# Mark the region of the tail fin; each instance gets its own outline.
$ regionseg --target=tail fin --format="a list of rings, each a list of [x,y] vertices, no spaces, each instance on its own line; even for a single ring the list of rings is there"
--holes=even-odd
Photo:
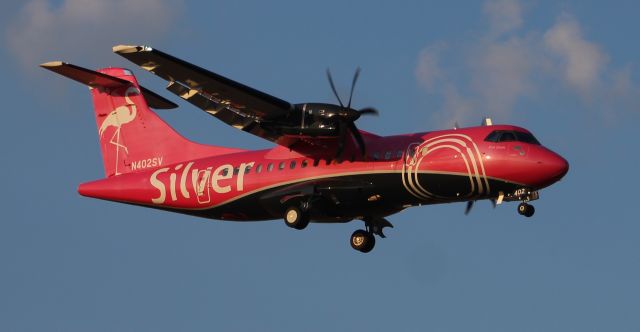
[[[50,62],[40,65],[44,68],[65,76],[89,86],[92,95],[105,173],[107,177],[194,159],[243,151],[242,150],[198,144],[187,140],[176,132],[150,109],[148,104],[155,108],[173,108],[177,105],[138,85],[137,80],[129,70],[118,68],[110,68],[93,71],[63,62]]]

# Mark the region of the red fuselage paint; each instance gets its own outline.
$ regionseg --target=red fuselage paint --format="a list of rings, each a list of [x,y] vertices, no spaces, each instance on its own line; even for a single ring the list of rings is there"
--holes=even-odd
[[[371,192],[398,208],[421,204],[429,204],[495,198],[506,188],[525,188],[539,190],[561,179],[568,172],[568,164],[565,159],[543,146],[516,141],[506,142],[489,142],[484,139],[494,130],[529,132],[519,126],[495,125],[375,138],[367,141],[368,158],[356,158],[352,161],[314,160],[279,146],[269,150],[248,151],[210,157],[158,167],[145,168],[129,173],[80,185],[79,193],[85,196],[154,207],[192,214],[197,210],[201,216],[224,219],[223,215],[241,215],[225,208],[230,202],[241,203],[243,199],[285,186],[308,181],[348,178],[358,176],[373,182]],[[461,179],[459,188],[434,188],[428,175],[444,175]],[[257,220],[282,217],[267,211],[279,211],[276,207],[271,208],[258,205],[246,208],[265,209],[265,213],[253,213]],[[376,175],[383,175],[391,179],[376,187]],[[203,211],[216,209],[220,212],[210,215]],[[161,160],[163,156],[149,156],[150,160]],[[238,217],[234,220],[254,220],[249,217]],[[367,202],[359,202],[358,206],[366,206]],[[504,189],[501,184],[509,184]],[[370,203],[380,204],[378,200]]]

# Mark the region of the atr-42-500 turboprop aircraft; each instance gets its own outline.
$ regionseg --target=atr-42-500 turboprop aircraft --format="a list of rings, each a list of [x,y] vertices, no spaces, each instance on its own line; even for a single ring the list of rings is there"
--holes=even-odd
[[[385,218],[406,208],[426,204],[467,202],[467,213],[475,201],[486,199],[500,205],[504,201],[521,201],[517,212],[530,218],[535,210],[528,202],[538,198],[538,191],[560,180],[568,171],[568,161],[541,145],[527,129],[510,125],[492,125],[487,119],[483,126],[389,136],[380,136],[357,129],[355,122],[361,115],[378,114],[374,108],[352,109],[351,100],[358,73],[354,77],[348,102],[344,104],[339,98],[328,71],[329,83],[340,104],[310,103],[292,104],[221,76],[149,47],[119,45],[113,51],[169,82],[168,90],[211,115],[234,127],[276,143],[273,149],[252,151],[193,143],[178,134],[149,108],[164,109],[178,107],[174,103],[140,86],[131,71],[120,68],[107,68],[94,71],[61,62],[48,62],[42,67],[88,85],[92,94],[106,178],[81,184],[78,189],[80,195],[160,209],[208,218],[232,221],[256,221],[283,218],[286,225],[295,229],[304,229],[310,222],[332,223],[362,220],[366,229],[354,231],[350,240],[352,248],[366,253],[373,249],[376,235],[384,237],[383,228],[393,226]]]

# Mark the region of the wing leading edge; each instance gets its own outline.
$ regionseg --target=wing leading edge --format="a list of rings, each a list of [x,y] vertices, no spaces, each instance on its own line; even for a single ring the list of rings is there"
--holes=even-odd
[[[305,132],[299,130],[304,123],[306,105],[295,105],[222,76],[147,46],[134,46],[121,45],[113,47],[113,51],[150,72],[168,81],[167,90],[229,125],[289,148],[305,155],[322,158],[334,155],[337,148],[337,133],[323,128],[305,128]],[[354,149],[355,143],[349,140],[347,150]]]

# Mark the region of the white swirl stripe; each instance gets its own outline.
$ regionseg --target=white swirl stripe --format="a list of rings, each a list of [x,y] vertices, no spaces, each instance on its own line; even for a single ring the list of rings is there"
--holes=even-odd
[[[402,169],[402,181],[403,185],[408,192],[414,196],[422,200],[443,199],[448,197],[438,195],[428,190],[430,183],[420,183],[419,174],[435,174],[442,173],[442,170],[432,170],[432,173],[424,164],[421,168],[423,161],[429,161],[429,154],[435,151],[443,149],[449,149],[455,151],[456,156],[460,156],[466,167],[466,171],[469,179],[470,191],[467,193],[457,193],[462,197],[469,198],[480,195],[490,194],[490,188],[483,161],[482,156],[476,144],[469,136],[462,134],[445,134],[426,140],[419,144],[415,143],[408,147],[404,163]]]

